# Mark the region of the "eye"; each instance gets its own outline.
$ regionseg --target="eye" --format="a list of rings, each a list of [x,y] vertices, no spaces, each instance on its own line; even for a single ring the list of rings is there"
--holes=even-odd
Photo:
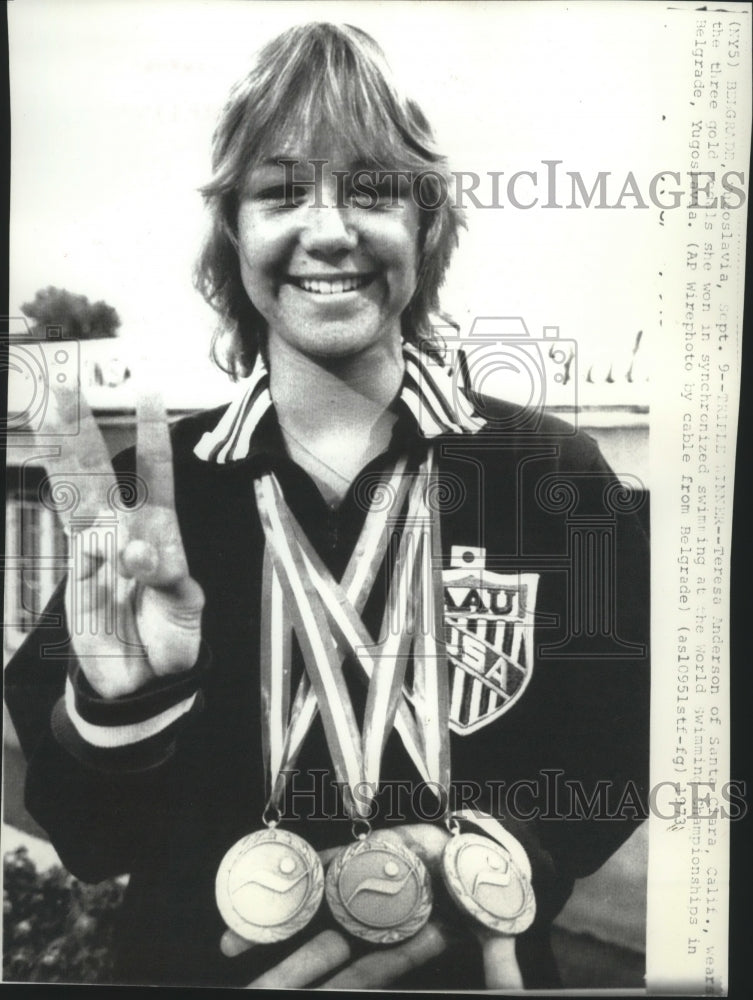
[[[274,184],[261,188],[252,194],[253,200],[267,207],[284,209],[297,207],[306,201],[308,194],[307,186],[301,185]]]
[[[401,209],[410,195],[410,182],[403,177],[396,176],[394,172],[385,172],[377,170],[355,172],[353,182],[347,193],[350,202],[354,207],[379,210]]]
[[[404,193],[401,189],[401,185],[395,182],[395,179],[391,177],[383,177],[378,179],[374,186],[379,198],[384,201],[391,200],[398,202]]]

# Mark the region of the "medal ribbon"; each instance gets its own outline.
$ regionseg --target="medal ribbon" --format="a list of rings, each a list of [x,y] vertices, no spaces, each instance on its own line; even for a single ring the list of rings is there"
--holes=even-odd
[[[437,796],[446,802],[449,777],[448,680],[443,640],[441,558],[438,512],[430,505],[437,486],[431,452],[411,484],[407,514],[383,616],[380,643],[375,643],[359,617],[386,552],[389,536],[386,518],[402,511],[407,490],[404,460],[397,464],[388,487],[396,501],[379,509],[373,504],[340,585],[335,581],[288,509],[276,478],[269,473],[256,482],[257,503],[267,542],[263,584],[269,603],[262,630],[262,681],[265,761],[273,784],[271,805],[281,801],[286,772],[292,765],[318,709],[321,714],[336,775],[347,791],[346,804],[350,813],[365,818],[378,785],[381,756],[393,724],[424,780],[438,784]],[[342,669],[345,656],[353,656],[369,680],[362,735],[359,731]],[[293,628],[298,636],[306,667],[290,712],[290,654]],[[404,677],[412,645],[414,657],[413,703],[418,717],[418,725],[403,694]],[[351,791],[357,781],[362,792],[356,800]]]
[[[378,783],[379,763],[387,737],[394,723],[411,757],[425,780],[429,779],[421,749],[421,739],[407,702],[400,696],[413,637],[413,596],[420,586],[418,548],[424,540],[412,530],[419,516],[425,471],[423,467],[413,479],[406,526],[402,535],[380,633],[384,638],[383,643],[375,643],[343,589],[333,578],[292,516],[291,520],[304,560],[303,570],[311,575],[319,593],[332,630],[340,648],[359,663],[369,681],[362,742],[364,794],[370,798]]]
[[[284,745],[289,728],[290,706],[292,640],[293,636],[291,623],[285,615],[284,597],[278,576],[274,570],[269,550],[265,545],[262,576],[262,610],[260,657],[262,716],[265,723],[262,727],[262,744],[265,772],[272,776],[273,785],[285,763]],[[292,714],[296,719],[300,718],[300,711]],[[300,682],[308,681],[304,674]]]
[[[292,708],[290,708],[290,685],[293,621],[284,612],[283,586],[275,569],[272,549],[268,544],[265,550],[262,586],[261,683],[263,716],[262,739],[265,768],[269,776],[272,789],[268,805],[278,807],[285,787],[286,773],[293,767],[301,746],[318,710],[317,697],[305,672],[301,677]],[[394,502],[370,511],[343,578],[347,591],[346,603],[351,601],[358,612],[365,604],[388,545],[387,519],[402,509],[408,489],[408,481],[404,474],[406,461],[403,457],[397,463],[388,482],[382,485]],[[273,515],[262,515],[262,524],[271,528]],[[318,635],[326,635],[328,630],[322,627]],[[262,514],[263,501],[259,506]]]
[[[423,496],[423,521],[427,526],[422,550],[420,599],[421,603],[420,624],[414,650],[413,701],[424,756],[429,772],[429,779],[437,785],[437,794],[447,810],[449,806],[450,772],[449,706],[449,674],[444,636],[442,554],[439,511],[440,486],[434,465],[429,468],[427,488]]]

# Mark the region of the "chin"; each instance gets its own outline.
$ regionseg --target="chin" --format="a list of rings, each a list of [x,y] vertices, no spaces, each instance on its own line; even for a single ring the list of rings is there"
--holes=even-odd
[[[383,342],[395,340],[399,344],[399,337],[391,333],[387,336],[379,330],[365,330],[357,332],[345,323],[344,328],[312,331],[309,336],[295,338],[289,342],[299,350],[313,358],[332,359],[353,357],[376,348]]]
[[[333,340],[319,341],[304,349],[304,353],[314,360],[334,362],[340,360],[344,361],[358,356],[374,346],[373,342],[360,343],[349,340]]]

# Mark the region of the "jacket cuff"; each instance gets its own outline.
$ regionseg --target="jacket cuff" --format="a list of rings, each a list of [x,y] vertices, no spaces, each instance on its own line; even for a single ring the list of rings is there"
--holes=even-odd
[[[73,663],[66,682],[65,693],[55,706],[52,715],[52,730],[58,742],[80,761],[98,770],[115,771],[138,771],[152,768],[166,761],[174,751],[176,735],[185,727],[188,719],[202,710],[203,700],[199,687],[209,669],[210,657],[207,647],[202,643],[198,662],[190,671],[164,678],[159,678],[130,695],[113,699],[102,698],[90,685],[77,661]]]

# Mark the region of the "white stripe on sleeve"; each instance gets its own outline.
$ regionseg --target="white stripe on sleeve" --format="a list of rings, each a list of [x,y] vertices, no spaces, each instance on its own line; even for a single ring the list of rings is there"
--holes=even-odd
[[[142,721],[126,725],[112,726],[97,725],[84,720],[77,711],[75,704],[75,693],[70,679],[66,681],[65,698],[65,705],[68,716],[78,733],[87,743],[100,748],[115,748],[135,744],[158,734],[167,728],[193,707],[197,696],[197,692],[175,705],[157,715]]]

